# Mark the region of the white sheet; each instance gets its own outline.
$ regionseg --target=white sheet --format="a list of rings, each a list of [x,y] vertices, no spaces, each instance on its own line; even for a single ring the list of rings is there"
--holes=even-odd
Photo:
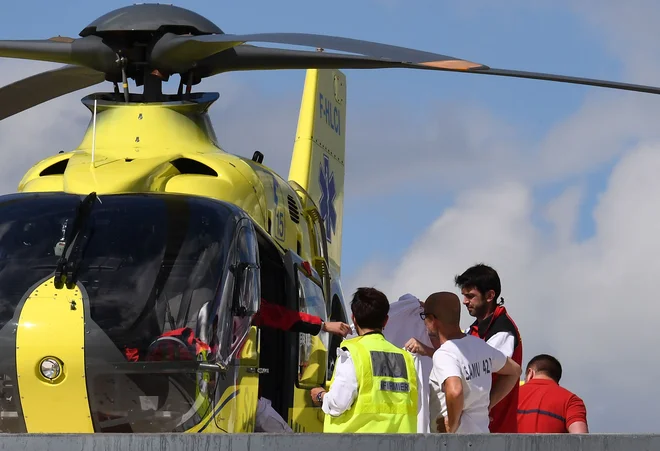
[[[420,317],[423,309],[418,298],[408,292],[390,305],[389,319],[383,332],[386,339],[395,345],[402,348],[410,338],[415,338],[426,345],[432,346],[424,322]],[[429,379],[432,366],[432,358],[413,354],[418,375],[418,433],[429,433]]]
[[[258,401],[255,424],[255,432],[276,433],[293,433],[293,431],[284,419],[272,408],[271,401],[268,399],[260,397]]]

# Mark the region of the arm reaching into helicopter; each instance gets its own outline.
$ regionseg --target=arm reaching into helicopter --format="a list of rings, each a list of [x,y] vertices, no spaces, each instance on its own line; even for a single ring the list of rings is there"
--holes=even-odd
[[[320,317],[284,307],[267,301],[262,298],[260,310],[255,317],[254,321],[254,325],[259,327],[262,326],[287,331],[302,333],[307,333],[313,335],[318,335],[321,330],[344,337],[351,331],[349,326],[342,322],[328,322],[324,323]]]
[[[269,302],[262,298],[260,310],[255,317],[253,324],[258,327],[267,327],[285,331],[318,335],[321,330],[340,336],[345,337],[351,332],[350,326],[342,322],[323,322],[321,318],[317,316],[294,310]],[[125,348],[125,357],[130,361],[139,361],[139,351],[134,348]],[[185,331],[192,333],[192,330],[188,328],[181,328],[166,333],[160,336],[179,336]],[[190,345],[201,343],[196,337],[192,336],[192,338],[186,337]]]

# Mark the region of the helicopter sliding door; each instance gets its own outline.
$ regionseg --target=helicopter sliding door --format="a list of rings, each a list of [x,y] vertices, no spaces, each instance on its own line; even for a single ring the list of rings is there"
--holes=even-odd
[[[259,343],[257,328],[252,325],[252,320],[259,309],[261,296],[261,283],[259,265],[259,251],[256,234],[251,220],[243,217],[238,223],[232,243],[220,290],[211,309],[215,314],[214,324],[218,324],[212,336],[220,341],[211,347],[216,351],[211,360],[224,369],[221,382],[214,396],[213,427],[205,432],[253,432],[255,425],[259,386],[259,375],[257,371],[259,362]],[[204,432],[206,426],[194,428],[191,432]]]
[[[328,332],[321,331],[316,337],[305,333],[298,333],[298,339],[292,354],[296,370],[293,376],[294,387],[293,404],[289,411],[289,422],[295,432],[322,432],[323,420],[323,414],[321,410],[313,405],[308,391],[312,388],[324,385],[327,375],[327,359],[330,342],[330,336]],[[317,272],[297,255],[289,251],[285,256],[285,263],[292,282],[293,287],[291,299],[295,302],[294,308],[304,313],[320,317],[324,321],[328,320],[325,298],[321,279]]]

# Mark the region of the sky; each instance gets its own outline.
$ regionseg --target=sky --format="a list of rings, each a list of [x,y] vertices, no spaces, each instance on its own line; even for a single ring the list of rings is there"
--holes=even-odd
[[[660,311],[655,288],[660,265],[657,235],[660,155],[660,98],[651,95],[547,82],[438,72],[393,69],[373,71],[347,70],[347,142],[342,277],[346,298],[360,285],[382,288],[392,302],[408,291],[422,299],[436,291],[455,291],[452,277],[479,261],[495,267],[501,276],[506,307],[522,332],[525,363],[537,353],[553,353],[564,366],[562,385],[584,398],[591,432],[657,432],[658,396],[655,317]],[[428,50],[497,67],[651,84],[660,79],[660,41],[657,37],[660,4],[647,0],[553,0],[488,2],[371,0],[312,3],[300,1],[197,2],[175,3],[205,15],[227,33],[290,31],[338,35]],[[304,70],[226,74],[204,81],[199,89],[221,92],[221,98],[209,111],[222,147],[229,152],[250,157],[256,149],[265,154],[264,163],[287,176],[304,78]],[[0,122],[0,145],[6,158],[0,169],[0,193],[13,192],[24,172],[41,158],[78,146],[90,115],[78,100],[87,93],[112,87],[102,85],[65,96]],[[45,1],[13,2],[0,18],[0,39],[39,39],[59,35],[75,37],[94,18],[131,2]],[[0,86],[58,65],[7,59],[0,61]],[[473,322],[464,310],[461,325]]]

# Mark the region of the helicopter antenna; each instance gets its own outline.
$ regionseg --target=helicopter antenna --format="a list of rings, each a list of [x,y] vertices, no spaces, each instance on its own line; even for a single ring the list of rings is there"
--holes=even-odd
[[[122,74],[122,85],[125,103],[129,103],[129,88],[126,70],[127,59],[124,57],[118,57],[117,61],[120,65]]]
[[[180,82],[178,87],[177,96],[180,98],[178,99],[182,99],[183,90],[184,82],[184,78],[182,74],[180,77]]]
[[[192,92],[193,78],[193,72],[191,71],[188,75],[188,81],[186,87],[186,91],[184,99],[188,100],[190,98],[191,90]]]

